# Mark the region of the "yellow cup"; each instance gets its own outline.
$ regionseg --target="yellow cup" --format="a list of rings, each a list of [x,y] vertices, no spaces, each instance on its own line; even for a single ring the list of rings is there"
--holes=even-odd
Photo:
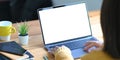
[[[15,27],[12,26],[12,22],[8,21],[0,21],[0,40],[10,40],[10,36],[11,34],[16,32],[16,31]]]

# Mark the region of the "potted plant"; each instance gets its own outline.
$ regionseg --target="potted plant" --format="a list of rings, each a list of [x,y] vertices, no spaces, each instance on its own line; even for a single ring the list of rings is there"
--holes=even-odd
[[[19,34],[18,39],[19,37],[19,43],[22,45],[28,45],[28,41],[29,37],[28,32],[29,27],[27,23],[25,22],[18,24],[18,30]]]

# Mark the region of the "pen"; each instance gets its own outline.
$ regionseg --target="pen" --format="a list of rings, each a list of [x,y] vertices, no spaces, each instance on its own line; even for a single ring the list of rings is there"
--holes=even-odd
[[[44,60],[48,60],[48,57],[47,56],[43,56],[43,58]]]

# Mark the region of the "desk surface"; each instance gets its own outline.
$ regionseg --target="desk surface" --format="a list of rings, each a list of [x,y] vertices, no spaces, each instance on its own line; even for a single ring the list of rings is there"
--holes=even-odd
[[[42,47],[44,46],[42,40],[41,32],[40,27],[39,20],[32,20],[34,21],[29,21],[28,24],[30,25],[29,36],[30,36],[29,41],[29,45],[25,46],[23,46],[23,47],[31,52],[34,56],[35,60],[43,60],[43,56],[45,55],[49,57],[49,60],[52,60],[52,58],[50,54],[48,54],[48,52]],[[100,12],[98,11],[93,11],[95,12],[91,12],[89,13],[91,26],[92,30],[94,36],[100,40],[102,40],[102,34],[100,26],[100,15],[99,17]],[[12,33],[11,40],[13,40],[18,41],[18,37],[17,33],[13,34]],[[16,27],[17,30],[16,24],[14,24],[12,25]]]

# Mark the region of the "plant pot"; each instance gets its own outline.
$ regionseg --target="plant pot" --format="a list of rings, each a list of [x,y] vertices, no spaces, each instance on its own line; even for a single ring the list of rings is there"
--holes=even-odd
[[[28,44],[29,40],[28,42],[29,38],[29,35],[21,36],[20,34],[18,38],[19,38],[19,43],[22,45],[28,45]]]

